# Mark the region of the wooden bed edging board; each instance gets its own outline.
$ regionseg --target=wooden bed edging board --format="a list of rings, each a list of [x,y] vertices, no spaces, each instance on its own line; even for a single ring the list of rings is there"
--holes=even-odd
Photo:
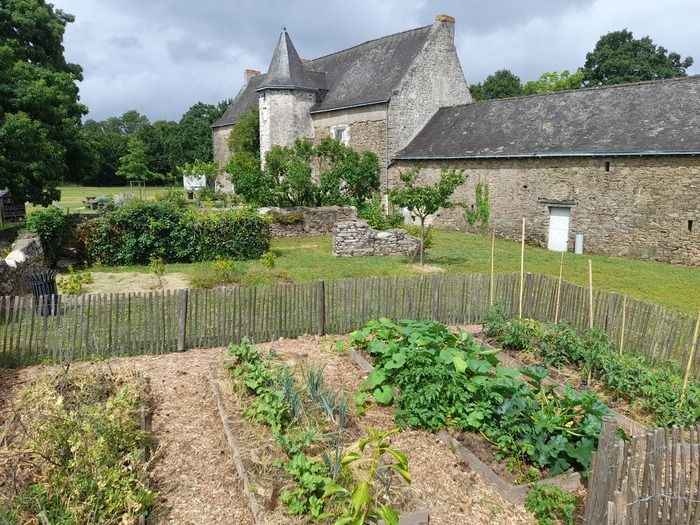
[[[649,428],[625,415],[610,408],[612,414],[615,418],[618,426],[625,430],[631,437],[645,435],[650,432]],[[484,348],[495,350],[499,350],[498,357],[504,365],[517,369],[526,366],[526,365],[514,357],[508,354],[502,349],[494,346],[480,338],[474,337],[475,342]],[[548,385],[553,385],[558,393],[561,393],[566,385],[548,376],[543,379],[543,384]]]
[[[501,477],[462,444],[444,430],[440,430],[437,435],[440,440],[445,444],[461,459],[465,462],[486,481],[491,484],[502,497],[511,503],[520,505],[524,504],[529,489],[528,485],[514,485]],[[565,491],[577,490],[583,486],[582,479],[579,473],[568,473],[536,481],[535,484],[545,484],[557,486]]]
[[[239,448],[230,424],[228,416],[225,409],[223,399],[219,388],[217,382],[214,370],[217,363],[213,362],[209,364],[208,371],[209,380],[229,447],[244,494],[247,498],[249,507],[255,524],[260,525],[264,523],[260,518],[260,508],[251,487],[244,465],[238,452]]]
[[[512,503],[522,505],[527,495],[528,485],[514,485],[501,477],[462,444],[451,436],[444,430],[440,430],[437,435],[440,440],[446,445],[461,459],[465,462],[486,481],[491,484],[502,497]],[[536,484],[547,484],[554,485],[564,490],[575,490],[582,487],[582,480],[579,473],[569,473],[537,481]],[[371,372],[373,367],[361,354],[353,349],[351,355],[357,364],[363,371]]]
[[[256,525],[261,525],[265,523],[260,517],[260,508],[254,494],[250,489],[250,485],[246,471],[238,451],[239,449],[226,412],[222,396],[216,380],[214,369],[217,365],[216,361],[209,364],[208,370],[209,380],[229,446],[244,493],[246,494],[253,519]],[[426,510],[421,510],[405,514],[399,517],[399,525],[429,525],[429,512]],[[379,520],[379,524],[384,525],[383,520]]]

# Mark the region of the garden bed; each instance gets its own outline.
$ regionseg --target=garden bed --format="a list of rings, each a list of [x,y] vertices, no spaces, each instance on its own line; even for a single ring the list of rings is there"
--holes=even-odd
[[[413,480],[410,490],[417,501],[417,514],[402,513],[402,523],[423,523],[427,517],[426,508],[430,510],[430,518],[437,523],[492,523],[495,516],[509,523],[531,523],[524,510],[504,499],[465,466],[454,461],[454,457],[437,437],[425,432],[408,430],[391,436],[392,446],[406,452]],[[270,512],[273,481],[281,479],[270,465],[274,460],[285,457],[268,428],[249,421],[242,414],[250,403],[243,403],[231,387],[227,371],[221,364],[213,367],[215,389],[221,393],[222,417],[229,430],[233,444],[229,451],[239,459],[237,470],[244,470],[248,486],[253,487],[255,506],[260,509],[258,523],[295,523],[300,519],[286,515],[283,504],[277,503],[274,511]],[[281,340],[258,346],[263,353],[274,352],[278,360],[296,368],[323,367],[327,384],[351,394],[358,391],[365,374],[358,374],[351,351],[344,351],[347,345],[337,342],[345,339],[337,337],[327,338],[302,337],[296,340]],[[389,407],[372,406],[368,411],[356,418],[354,438],[362,434],[361,428],[369,427],[385,431],[394,427],[392,414]],[[278,484],[277,497],[284,489],[284,484]]]
[[[615,418],[619,427],[623,429],[628,435],[633,436],[643,435],[649,431],[649,416],[641,417],[634,411],[629,403],[618,398],[612,400],[609,393],[599,385],[593,384],[590,388],[596,395],[605,401],[611,409],[611,413]],[[497,345],[492,344],[483,339],[483,333],[476,333],[475,340],[485,348],[499,350],[502,362],[508,366],[515,368],[520,368],[531,365],[544,366],[541,361],[534,358],[531,354],[505,349]],[[583,378],[580,372],[573,367],[554,368],[548,365],[549,376],[543,381],[547,384],[554,385],[560,391],[566,386],[579,390],[588,389],[583,382]],[[578,385],[576,389],[572,384]]]
[[[488,441],[482,436],[473,432],[465,432],[452,429],[438,431],[438,438],[463,461],[486,481],[505,499],[515,504],[523,504],[527,495],[529,483],[537,483],[557,486],[563,490],[570,491],[582,490],[583,486],[580,474],[576,472],[563,473],[557,476],[548,476],[548,472],[537,469],[526,465],[518,465],[522,468],[520,476],[515,469],[509,469],[505,462],[497,459],[498,448]],[[352,349],[351,355],[358,367],[368,373],[373,370],[373,366],[363,353]],[[524,478],[524,472],[535,473],[536,478]]]
[[[312,513],[317,513],[324,509],[327,513],[332,505],[323,494],[327,483],[320,459],[326,462],[334,451],[338,460],[337,467],[342,469],[339,451],[357,450],[355,443],[367,436],[360,418],[347,418],[348,400],[343,390],[330,389],[323,378],[324,368],[315,368],[303,357],[285,363],[274,351],[250,360],[250,351],[258,352],[244,343],[238,349],[230,372],[225,366],[211,365],[210,372],[212,386],[232,454],[256,524],[296,523]],[[392,469],[380,467],[384,484],[376,495],[398,512],[401,524],[428,524],[429,515],[413,490]],[[240,369],[251,367],[253,363],[263,364],[284,383],[284,391],[300,404],[291,407],[296,413],[294,421],[281,423],[271,415],[277,396],[267,398],[267,391],[249,389],[251,382],[260,381],[260,371],[253,371],[246,376],[239,376]],[[317,486],[306,486],[310,476],[316,477]],[[302,435],[304,444],[295,442]],[[385,457],[379,464],[389,465]],[[341,469],[338,480],[345,479]],[[378,484],[375,478],[371,486]]]
[[[697,423],[700,412],[700,382],[693,378],[683,376],[677,365],[669,363],[652,363],[643,355],[633,352],[622,352],[618,346],[604,331],[597,329],[577,330],[565,321],[556,324],[544,323],[529,319],[507,319],[505,311],[498,304],[484,314],[483,334],[505,351],[504,355],[518,363],[535,363],[539,366],[547,367],[554,378],[578,388],[582,391],[594,393],[614,408],[620,425],[631,435],[645,434],[652,427],[688,426]]]
[[[20,523],[102,523],[115,522],[143,524],[158,497],[151,485],[149,469],[149,451],[155,445],[147,420],[151,407],[150,384],[140,374],[133,372],[66,370],[45,375],[29,383],[20,393],[0,437],[0,469],[8,483],[0,482],[0,496],[5,503],[0,510],[0,522],[9,524]]]

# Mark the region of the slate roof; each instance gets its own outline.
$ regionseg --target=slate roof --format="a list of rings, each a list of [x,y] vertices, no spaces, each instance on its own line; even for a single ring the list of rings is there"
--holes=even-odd
[[[418,54],[426,43],[431,27],[426,26],[369,41],[335,53],[314,59],[302,64],[286,32],[282,33],[267,74],[255,77],[245,86],[222,117],[212,127],[231,126],[243,112],[255,104],[258,99],[257,89],[283,89],[285,84],[307,90],[310,81],[317,90],[319,101],[311,112],[321,112],[385,102],[389,100]],[[285,53],[289,60],[289,68],[284,63]]]
[[[241,90],[233,100],[231,104],[224,113],[221,118],[214,122],[212,126],[214,128],[232,125],[236,122],[241,115],[250,108],[257,105],[259,95],[256,91],[265,78],[265,74],[250,78],[245,86]]]
[[[312,113],[387,101],[391,98],[393,90],[397,88],[414,60],[427,41],[431,25],[415,29],[369,41],[342,51],[312,60],[305,64],[308,69],[325,72],[328,92],[321,102],[314,107]]]
[[[439,110],[417,135],[394,159],[487,158],[510,157],[679,154],[700,153],[700,75],[690,77],[594,88],[473,103]]]
[[[317,91],[319,80],[318,76],[309,74],[302,64],[298,54],[286,30],[284,30],[281,35],[274,53],[267,73],[263,81],[256,91],[261,91],[265,89],[291,89],[313,91]]]

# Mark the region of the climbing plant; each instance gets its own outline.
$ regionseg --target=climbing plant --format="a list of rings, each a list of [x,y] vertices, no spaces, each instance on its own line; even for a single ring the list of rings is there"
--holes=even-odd
[[[475,204],[473,209],[466,209],[465,212],[467,223],[472,226],[478,223],[482,230],[486,230],[488,228],[490,216],[490,203],[489,188],[488,184],[480,181],[476,184],[475,191]]]

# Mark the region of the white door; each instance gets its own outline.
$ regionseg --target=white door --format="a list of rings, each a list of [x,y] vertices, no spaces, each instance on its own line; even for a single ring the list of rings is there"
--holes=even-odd
[[[549,226],[548,249],[562,252],[567,250],[567,246],[569,234],[570,211],[570,207],[550,207],[550,221]]]

